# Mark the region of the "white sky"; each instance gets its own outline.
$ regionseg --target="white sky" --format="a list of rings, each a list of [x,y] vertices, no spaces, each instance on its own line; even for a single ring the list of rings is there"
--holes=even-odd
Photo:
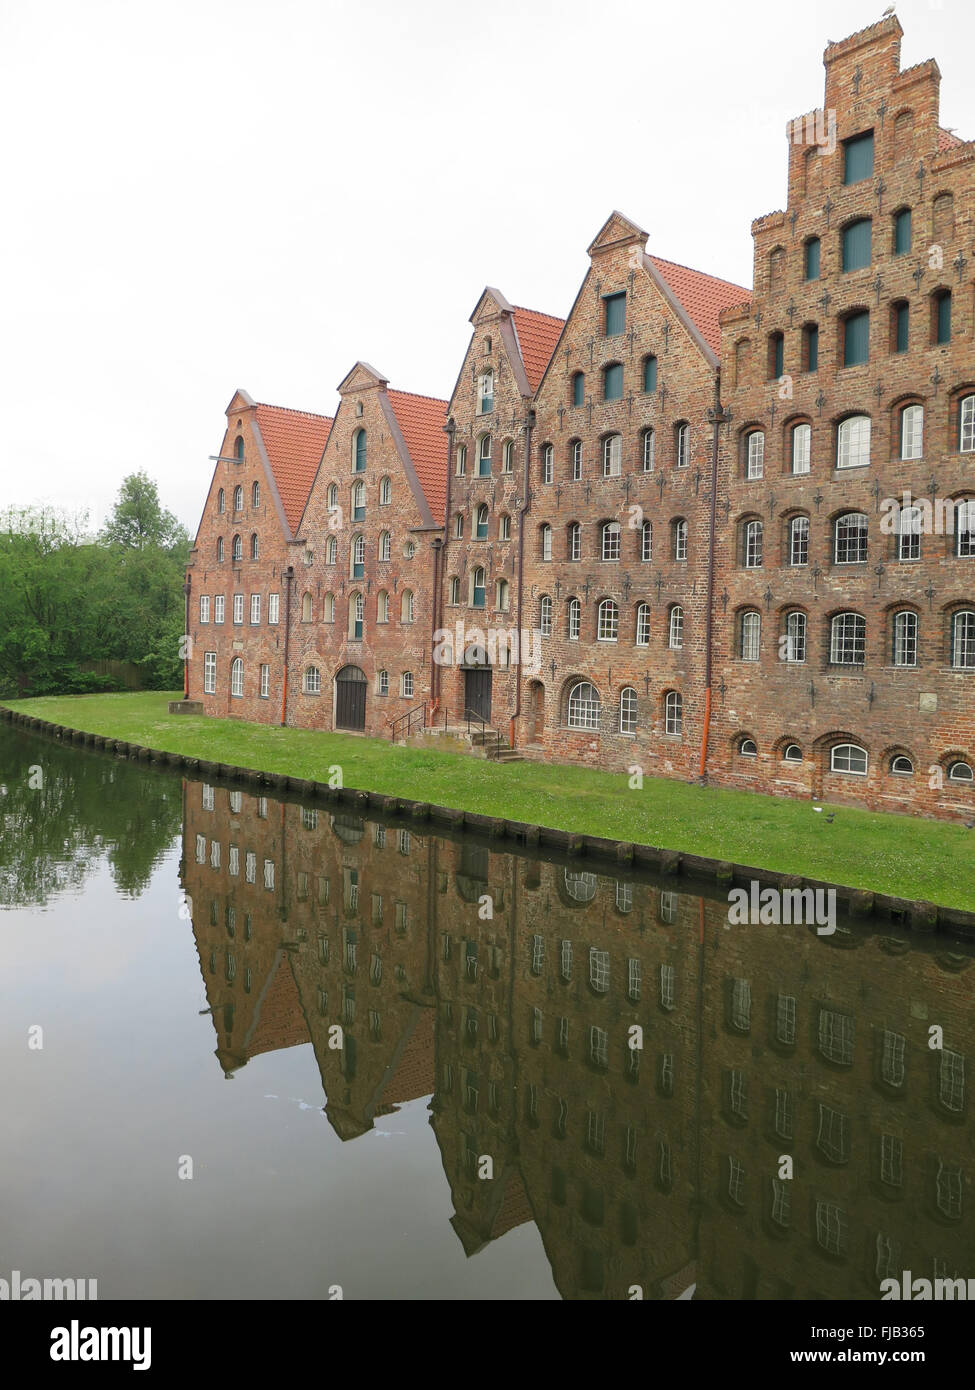
[[[489,4],[380,0],[167,0],[2,0],[0,7],[0,161],[4,212],[0,220],[0,400],[3,424],[1,504],[40,501],[87,509],[100,524],[125,473],[142,466],[159,482],[162,499],[195,532],[232,392],[242,386],[259,400],[332,414],[338,384],[357,357],[370,361],[398,388],[448,397],[469,338],[468,318],[485,283],[497,286],[515,303],[564,316],[587,266],[585,248],[614,206],[649,230],[651,252],[750,285],[752,219],[785,202],[786,120],[822,103],[824,46],[881,18],[883,0],[634,3],[628,0],[496,0]],[[970,0],[903,0],[903,66],[935,56],[942,71],[942,123],[975,137],[975,9]]]

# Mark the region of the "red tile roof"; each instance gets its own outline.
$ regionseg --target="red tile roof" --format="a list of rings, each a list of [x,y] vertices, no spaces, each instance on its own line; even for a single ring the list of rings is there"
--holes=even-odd
[[[446,501],[447,442],[444,432],[447,415],[447,401],[389,389],[388,397],[406,444],[414,468],[427,500],[434,522],[443,524]]]
[[[565,320],[520,307],[513,307],[513,317],[518,341],[526,374],[532,391],[537,390],[564,326]]]
[[[938,132],[938,152],[941,152],[964,143],[961,139],[949,131],[939,127]]]
[[[708,345],[716,355],[720,353],[719,315],[722,309],[739,304],[750,297],[749,289],[653,255],[648,257],[697,328]]]
[[[260,403],[256,405],[257,419],[275,481],[292,535],[296,534],[313,481],[326,445],[332,422],[330,417]]]

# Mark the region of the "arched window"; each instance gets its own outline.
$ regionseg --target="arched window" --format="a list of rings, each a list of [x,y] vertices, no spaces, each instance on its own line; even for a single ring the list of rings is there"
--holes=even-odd
[[[495,605],[498,610],[503,611],[507,611],[509,607],[509,596],[510,592],[508,579],[501,578],[496,581],[496,598]]]
[[[858,745],[847,743],[835,745],[830,752],[830,771],[855,775],[866,775],[868,764],[868,756],[865,749]]]
[[[260,504],[260,486],[259,481],[255,480],[252,485],[252,508],[258,508]]]
[[[809,518],[805,516],[796,516],[789,521],[788,542],[788,562],[791,567],[808,565],[809,541]]]
[[[321,690],[321,673],[318,667],[311,665],[305,669],[303,676],[303,691],[307,694],[319,694]]]
[[[476,517],[476,539],[481,540],[486,540],[488,535],[488,508],[486,504],[482,504],[477,508]]]
[[[641,526],[640,541],[640,556],[641,562],[648,563],[652,561],[653,555],[652,532],[652,523],[648,520],[644,520]]]
[[[491,435],[485,434],[480,437],[478,449],[478,476],[489,476],[491,472],[492,452]]]
[[[642,454],[643,472],[648,473],[653,471],[655,459],[655,433],[652,427],[647,427],[642,433]]]
[[[464,515],[460,512],[456,512],[454,518],[454,539],[462,539],[464,532]]]
[[[833,616],[830,628],[830,660],[832,664],[845,665],[862,665],[865,660],[865,618],[854,612],[845,612]]]
[[[541,452],[541,482],[546,485],[551,484],[554,480],[554,447],[550,442],[543,445]]]
[[[471,606],[483,609],[486,605],[486,581],[485,570],[482,565],[474,569],[471,580]]]
[[[218,513],[225,513],[225,492],[223,488],[220,488],[217,495],[217,509]]]
[[[683,707],[681,695],[675,691],[671,691],[666,694],[664,707],[665,711],[665,732],[672,736],[681,736],[683,727]]]
[[[621,734],[631,735],[636,733],[637,727],[637,698],[635,689],[631,687],[624,687],[621,692],[620,697],[619,730]]]
[[[351,578],[362,578],[364,574],[365,544],[365,538],[361,534],[354,537],[350,548],[351,568]]]
[[[389,561],[391,557],[391,534],[387,531],[380,532],[379,542],[378,557],[380,561]]]
[[[805,612],[793,611],[786,614],[783,637],[780,646],[780,657],[788,663],[803,663],[806,658],[807,622]]]
[[[464,476],[466,472],[467,445],[463,444],[457,446],[456,455],[456,472],[457,476]]]
[[[959,404],[959,449],[962,453],[975,451],[975,394],[971,394],[962,398]]]
[[[539,628],[542,635],[547,636],[551,634],[552,630],[552,600],[550,595],[541,595],[539,603]]]
[[[338,505],[338,493],[337,484],[333,482],[329,486],[327,490],[327,511],[334,511]]]
[[[905,460],[919,459],[923,457],[923,434],[924,408],[919,404],[909,404],[902,409],[900,419],[901,458]]]
[[[753,480],[762,478],[764,474],[764,458],[765,436],[763,431],[755,430],[748,434],[746,440],[746,477]]]
[[[975,499],[968,499],[958,502],[955,519],[955,528],[956,538],[955,552],[958,557],[965,558],[975,557]]]
[[[242,560],[242,537],[238,534],[233,537],[232,544],[232,558],[234,562],[238,562]]]
[[[544,561],[548,561],[552,559],[552,529],[549,524],[545,523],[539,527],[539,537],[540,559]]]
[[[567,609],[567,636],[569,640],[579,641],[581,626],[581,601],[576,597],[572,597],[568,600]]]
[[[688,466],[690,458],[690,425],[686,422],[680,422],[674,427],[675,449],[675,467],[683,468]]]
[[[498,538],[500,542],[509,541],[511,537],[511,516],[503,513],[499,519],[499,525]]]
[[[313,617],[313,602],[311,593],[306,591],[302,597],[301,621],[306,623],[311,622]]]
[[[802,749],[797,743],[790,743],[785,748],[783,754],[783,761],[794,762],[802,762]]]
[[[250,559],[255,562],[259,557],[259,541],[257,533],[252,533],[250,540]]]
[[[401,623],[413,623],[415,616],[415,608],[414,595],[411,590],[407,589],[403,591],[401,598]]]
[[[612,599],[603,599],[598,606],[597,639],[601,641],[618,641],[619,614],[618,606]]]
[[[579,407],[584,405],[585,401],[585,378],[583,372],[578,371],[572,374],[571,383],[571,399],[573,407]]]
[[[620,524],[615,521],[609,521],[601,524],[600,531],[600,542],[601,560],[606,561],[618,561],[620,557],[620,543],[621,531]]]
[[[570,522],[567,528],[567,559],[571,561],[581,561],[581,552],[582,530],[579,522]]]
[[[322,621],[329,624],[334,622],[335,614],[335,599],[333,593],[326,593],[323,597],[323,612]]]
[[[222,562],[225,557],[225,545],[223,537],[217,537],[216,556],[218,562]]]
[[[243,489],[241,485],[237,485],[234,489],[233,496],[233,512],[240,512],[243,508]]]
[[[612,434],[605,438],[602,445],[603,477],[620,476],[621,472],[622,448],[622,436],[618,434]]]
[[[951,632],[951,665],[954,669],[975,670],[975,611],[965,610],[953,614]]]
[[[579,481],[582,477],[583,446],[581,440],[575,439],[569,445],[569,472],[571,481]]]
[[[349,599],[349,635],[350,639],[358,641],[362,640],[364,631],[364,596],[360,593],[354,593]]]
[[[567,722],[569,728],[593,730],[599,730],[601,709],[600,698],[595,686],[589,682],[583,681],[574,685],[569,693]]]
[[[838,427],[837,436],[837,469],[869,465],[870,460],[870,444],[871,422],[870,417],[865,415],[854,415],[843,420]]]
[[[913,775],[914,771],[914,765],[911,759],[904,755],[896,755],[891,759],[890,766],[890,772],[893,774],[907,776]]]
[[[869,266],[871,261],[872,237],[872,219],[862,217],[847,224],[841,229],[841,268],[843,272],[848,272]]]
[[[377,694],[381,696],[388,696],[389,692],[389,674],[387,670],[383,669],[377,673]]]
[[[742,530],[742,559],[745,568],[757,568],[763,565],[763,541],[764,533],[763,524],[760,520],[752,519],[745,523]]]
[[[847,513],[837,518],[834,528],[834,560],[838,564],[866,563],[868,550],[868,517],[862,513]]]
[[[514,452],[514,448],[513,441],[509,440],[504,441],[502,448],[502,473],[509,474],[513,472]]]
[[[365,516],[365,484],[361,481],[357,481],[352,490],[353,520],[357,522],[364,520]]]
[[[645,393],[650,394],[656,391],[657,387],[657,359],[653,354],[644,359],[643,370],[643,389]]]
[[[488,370],[478,376],[477,404],[477,414],[483,414],[492,413],[494,396],[493,389],[494,379],[492,371]]]
[[[684,612],[682,606],[676,604],[671,606],[669,613],[668,634],[668,644],[670,649],[678,650],[683,648]]]
[[[915,505],[909,505],[900,509],[898,521],[897,558],[901,561],[909,561],[921,559],[921,538],[922,522],[921,509]]]
[[[650,639],[650,604],[643,602],[637,606],[636,615],[635,640],[637,646],[648,646]]]
[[[232,661],[231,668],[231,695],[235,697],[243,697],[243,662],[242,658],[238,657]]]
[[[326,546],[326,564],[334,566],[337,562],[337,539],[333,536],[327,539]]]
[[[234,451],[234,456],[238,462],[242,462],[244,459],[244,441],[241,436],[237,436],[235,440]]]
[[[379,505],[389,505],[391,501],[391,481],[389,477],[385,476],[380,480],[379,489]]]
[[[748,737],[745,737],[739,740],[738,751],[741,756],[745,756],[752,757],[757,756],[757,746],[754,740]]]
[[[366,432],[362,427],[355,431],[353,438],[353,451],[354,469],[357,473],[365,471],[366,465]]]
[[[975,773],[972,768],[967,762],[959,760],[951,763],[948,769],[948,776],[949,780],[968,783],[975,781]]]
[[[741,659],[749,661],[758,661],[760,656],[761,615],[756,611],[750,610],[742,614],[740,629],[740,641],[739,654]]]
[[[460,578],[457,576],[452,576],[449,581],[449,592],[448,603],[452,605],[458,605],[460,602]]]

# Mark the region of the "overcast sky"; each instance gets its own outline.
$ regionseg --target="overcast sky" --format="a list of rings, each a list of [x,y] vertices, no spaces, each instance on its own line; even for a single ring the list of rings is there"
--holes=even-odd
[[[0,220],[0,386],[3,426],[3,504],[40,501],[87,509],[99,525],[125,473],[142,466],[158,480],[163,501],[195,532],[233,391],[242,386],[258,400],[332,414],[339,382],[357,357],[373,363],[398,388],[447,397],[470,335],[467,320],[485,283],[499,287],[512,302],[564,316],[586,269],[585,249],[613,207],[648,229],[650,251],[750,286],[752,219],[785,203],[787,119],[822,104],[824,46],[881,18],[883,1],[635,3],[627,0],[496,0],[490,4],[380,0],[167,0],[0,0],[0,95],[3,216]],[[904,67],[935,56],[942,71],[942,123],[975,137],[975,9],[970,0],[910,0],[898,5]]]

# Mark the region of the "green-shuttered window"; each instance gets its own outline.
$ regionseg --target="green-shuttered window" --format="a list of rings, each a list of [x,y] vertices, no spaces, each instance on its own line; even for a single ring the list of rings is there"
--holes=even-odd
[[[894,352],[899,353],[907,352],[909,343],[909,306],[907,302],[902,302],[895,305],[893,309],[894,323]]]
[[[951,291],[945,290],[938,295],[936,301],[936,343],[941,344],[948,344],[951,339]]]
[[[870,266],[871,258],[872,228],[871,219],[863,218],[849,224],[842,230],[842,271],[847,272]]]
[[[818,324],[809,324],[803,329],[804,345],[805,370],[812,372],[818,370],[818,353],[819,333]]]
[[[843,365],[848,366],[864,364],[869,360],[869,312],[864,311],[850,315],[844,322],[844,342]]]
[[[625,316],[626,296],[624,292],[605,297],[605,330],[606,336],[615,336],[623,334],[625,330]]]
[[[874,166],[874,139],[872,130],[844,142],[844,184],[849,185],[872,177]]]
[[[644,392],[649,394],[655,392],[657,388],[657,360],[655,356],[650,356],[645,359],[644,365],[643,384]]]
[[[910,252],[912,237],[912,217],[910,208],[904,208],[894,214],[894,243],[893,248],[895,256]]]
[[[777,379],[783,375],[784,367],[784,336],[780,331],[770,336],[770,345],[769,360],[770,376]]]
[[[622,364],[611,364],[604,368],[604,399],[608,401],[621,399],[623,394],[623,369]]]
[[[572,377],[572,404],[576,407],[584,405],[585,389],[585,378],[583,372],[575,372]]]
[[[805,279],[809,281],[818,279],[820,275],[820,255],[821,245],[819,237],[812,237],[805,244]]]

